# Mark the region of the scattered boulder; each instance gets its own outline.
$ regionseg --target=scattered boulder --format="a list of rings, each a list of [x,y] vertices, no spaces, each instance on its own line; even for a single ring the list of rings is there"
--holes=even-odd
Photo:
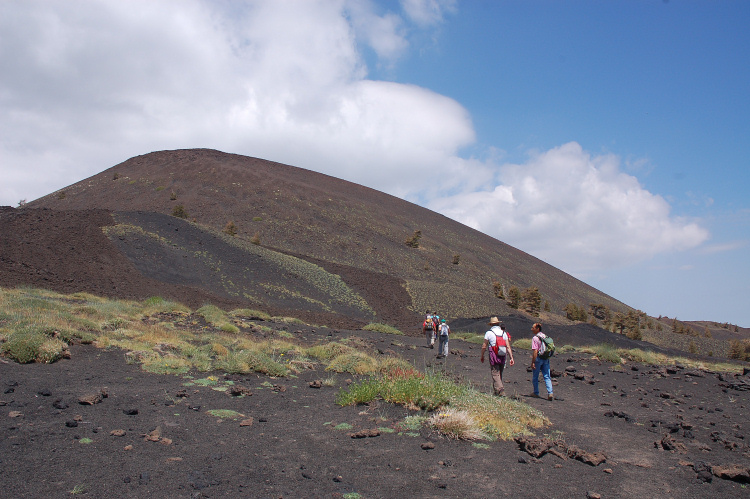
[[[323,384],[321,380],[315,380],[311,382],[310,381],[309,386],[311,388],[318,389],[322,388]]]
[[[380,431],[376,429],[363,429],[363,430],[356,432],[350,434],[350,437],[356,439],[362,438],[375,437],[380,436]],[[424,449],[424,445],[422,448]],[[433,446],[434,449],[434,443]]]
[[[101,389],[98,393],[84,395],[78,398],[79,404],[84,405],[94,405],[102,402],[102,400],[108,397],[108,395],[105,389]]]
[[[685,453],[687,449],[685,445],[681,443],[676,441],[676,439],[669,434],[665,434],[661,440],[654,442],[654,446],[658,449],[665,450],[671,452]]]
[[[604,416],[607,417],[613,418],[615,417],[623,419],[627,422],[631,422],[635,423],[637,421],[636,420],[626,413],[622,411],[609,411],[604,413]]]
[[[421,444],[421,448],[424,450],[431,450],[435,448],[435,444],[432,442],[425,442]]]
[[[568,447],[567,453],[569,457],[576,460],[583,462],[592,466],[597,466],[602,463],[606,461],[606,457],[603,453],[599,452],[589,452],[572,445]]]
[[[555,444],[550,440],[545,438],[539,438],[520,436],[515,439],[519,446],[520,450],[525,452],[536,458],[540,457],[547,453]]]
[[[66,409],[70,406],[62,400],[61,399],[57,399],[52,404],[55,409],[62,410]]]
[[[750,483],[750,467],[736,464],[729,464],[731,465],[713,466],[710,471],[716,476],[723,479],[734,481],[740,483]]]
[[[234,385],[229,388],[228,393],[232,396],[252,396],[252,392],[249,388],[238,385]]]

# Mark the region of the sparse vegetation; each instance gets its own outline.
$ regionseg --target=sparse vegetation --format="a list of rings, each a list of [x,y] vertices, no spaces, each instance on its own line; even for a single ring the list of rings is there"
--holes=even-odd
[[[574,321],[578,321],[585,322],[588,320],[588,316],[584,308],[577,305],[571,302],[566,305],[564,309],[565,314],[567,319]]]
[[[512,286],[508,291],[508,300],[507,302],[508,306],[514,309],[518,309],[521,303],[522,297],[521,292],[517,286]]]
[[[369,331],[374,331],[387,334],[404,335],[400,330],[394,327],[381,323],[371,323],[361,328]]]
[[[233,221],[229,221],[225,226],[223,230],[223,233],[233,237],[237,235],[237,228]]]
[[[730,340],[730,346],[729,357],[733,359],[741,360],[750,362],[750,340]]]
[[[503,288],[502,284],[498,281],[493,281],[492,283],[494,295],[499,299],[505,299]]]
[[[172,212],[172,216],[179,218],[186,219],[190,218],[187,212],[182,204],[175,206]]]
[[[359,382],[340,392],[337,401],[340,405],[364,404],[377,399],[429,412],[439,411],[432,421],[438,432],[443,428],[452,438],[462,438],[507,439],[520,433],[528,432],[530,428],[538,428],[548,424],[547,419],[538,411],[525,404],[509,398],[499,398],[482,393],[467,385],[457,384],[437,373],[426,374],[416,373],[382,374]],[[447,416],[449,408],[452,412],[452,416]]]
[[[460,254],[454,254],[453,257],[453,261],[451,262],[455,265],[458,265],[460,261]]]
[[[535,317],[539,316],[541,308],[541,302],[542,296],[537,287],[528,287],[522,294],[522,301],[526,312]]]
[[[415,230],[411,238],[407,239],[405,242],[406,245],[412,248],[419,248],[419,242],[422,236],[420,230]]]

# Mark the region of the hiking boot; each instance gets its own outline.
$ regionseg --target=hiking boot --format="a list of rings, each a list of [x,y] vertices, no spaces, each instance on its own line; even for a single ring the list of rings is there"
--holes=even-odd
[[[552,393],[549,393],[547,397],[548,401],[552,401],[554,398],[554,397]]]
[[[430,344],[430,349],[434,349],[434,345],[432,344]]]
[[[540,398],[539,394],[535,393],[533,393],[529,395],[529,397],[536,398]]]

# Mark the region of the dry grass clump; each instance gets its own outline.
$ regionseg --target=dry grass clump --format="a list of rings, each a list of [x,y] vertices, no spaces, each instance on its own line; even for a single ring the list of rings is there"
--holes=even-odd
[[[434,427],[442,432],[441,427],[453,438],[486,439],[492,440],[497,438],[508,439],[518,434],[528,432],[530,428],[539,428],[549,423],[541,412],[521,402],[507,398],[500,398],[480,392],[468,385],[456,383],[437,373],[420,373],[414,369],[415,374],[406,373],[402,376],[391,376],[381,375],[364,380],[352,385],[338,394],[337,402],[341,405],[351,405],[367,403],[377,399],[411,408],[431,412],[435,411],[437,415],[433,414]]]
[[[337,356],[331,360],[329,364],[326,368],[327,371],[332,371],[340,373],[346,372],[361,375],[374,373],[377,369],[377,361],[372,357],[364,353],[356,351],[352,351]]]
[[[442,434],[452,439],[471,440],[484,440],[488,439],[487,435],[482,432],[474,418],[466,411],[449,408],[448,409],[437,411],[428,419],[428,424]]]
[[[229,312],[230,316],[238,318],[242,318],[250,320],[256,320],[267,321],[271,319],[270,314],[258,310],[250,309],[236,309]]]
[[[370,323],[362,328],[363,330],[379,332],[385,334],[404,335],[404,333],[398,329],[392,326],[386,324],[380,323]]]

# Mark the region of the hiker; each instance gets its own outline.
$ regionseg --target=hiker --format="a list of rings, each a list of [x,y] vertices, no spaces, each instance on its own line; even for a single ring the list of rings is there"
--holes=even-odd
[[[541,323],[535,323],[532,327],[532,331],[534,335],[532,339],[532,360],[531,367],[533,371],[533,375],[532,379],[533,389],[532,397],[539,397],[539,392],[538,379],[539,373],[541,370],[545,382],[548,400],[553,400],[553,389],[550,372],[550,358],[542,359],[538,353],[542,345],[542,340],[546,337],[542,331],[542,327]]]
[[[493,391],[496,396],[504,396],[504,387],[502,377],[506,361],[506,357],[509,357],[509,365],[513,367],[514,363],[513,353],[511,347],[511,337],[505,330],[504,324],[496,317],[491,317],[488,324],[492,327],[486,332],[483,344],[481,350],[481,362],[484,363],[485,357],[485,351],[489,349],[489,360],[493,382]]]
[[[450,329],[445,320],[446,319],[442,319],[438,330],[439,332],[439,349],[437,357],[438,359],[446,357],[449,353],[449,349],[448,346]]]
[[[432,349],[434,348],[435,336],[435,327],[432,316],[428,316],[428,318],[423,322],[422,329],[423,332],[426,336],[429,348]]]

